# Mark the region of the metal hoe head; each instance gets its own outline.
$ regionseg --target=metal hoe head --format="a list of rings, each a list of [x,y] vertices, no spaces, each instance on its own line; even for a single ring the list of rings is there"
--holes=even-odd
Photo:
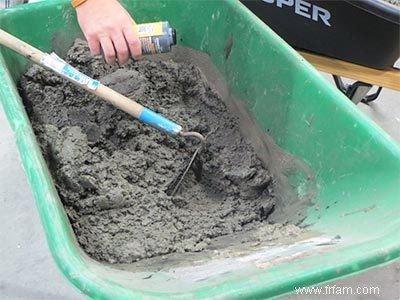
[[[176,182],[170,195],[170,196],[174,196],[179,189],[183,181],[183,180],[193,164],[204,143],[205,139],[205,137],[199,133],[197,132],[181,132],[180,135],[184,137],[193,137],[199,139],[201,142],[200,146],[196,149],[189,162],[180,176],[175,182]]]

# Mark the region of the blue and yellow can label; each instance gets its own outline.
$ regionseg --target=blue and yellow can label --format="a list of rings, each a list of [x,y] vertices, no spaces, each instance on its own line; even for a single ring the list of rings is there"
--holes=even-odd
[[[156,22],[152,23],[149,23],[139,24],[135,26],[135,29],[140,39],[141,38],[150,37],[154,36],[158,36],[163,35],[163,22]]]

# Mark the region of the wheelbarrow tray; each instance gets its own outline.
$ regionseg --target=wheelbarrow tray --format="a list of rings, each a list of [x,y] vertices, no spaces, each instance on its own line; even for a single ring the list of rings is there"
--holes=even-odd
[[[297,287],[311,285],[346,276],[398,258],[400,253],[400,148],[389,136],[362,113],[277,35],[238,1],[157,1],[128,1],[122,2],[139,22],[161,20],[168,20],[177,30],[180,44],[206,53],[224,78],[232,95],[244,106],[262,131],[269,135],[279,147],[308,166],[314,175],[313,179],[317,190],[303,224],[308,229],[328,237],[340,235],[339,243],[325,247],[323,251],[311,251],[307,254],[295,255],[283,251],[279,260],[269,264],[266,257],[273,252],[264,249],[254,255],[257,259],[230,258],[230,270],[220,272],[214,267],[222,265],[211,258],[201,266],[187,267],[184,275],[178,276],[172,272],[156,272],[151,275],[145,270],[123,270],[97,262],[87,256],[78,245],[37,142],[16,86],[21,75],[29,66],[27,59],[1,47],[0,60],[0,99],[14,134],[24,168],[32,190],[50,249],[56,263],[67,279],[86,295],[98,299],[123,299],[160,297],[201,298],[263,298],[291,292]],[[45,51],[55,51],[62,55],[80,33],[74,11],[66,1],[49,1],[21,6],[0,12],[0,27]],[[304,182],[302,178],[291,182],[300,199]]]

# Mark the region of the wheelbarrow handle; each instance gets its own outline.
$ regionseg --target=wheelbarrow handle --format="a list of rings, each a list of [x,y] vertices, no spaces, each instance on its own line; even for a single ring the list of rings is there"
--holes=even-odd
[[[95,95],[107,101],[116,107],[131,115],[141,121],[171,135],[177,135],[182,131],[182,127],[161,115],[154,112],[131,99],[105,86],[98,81],[87,76],[71,66],[60,58],[55,53],[49,54],[45,53],[23,41],[12,35],[0,29],[0,44],[15,51],[24,56],[33,62],[55,73]]]

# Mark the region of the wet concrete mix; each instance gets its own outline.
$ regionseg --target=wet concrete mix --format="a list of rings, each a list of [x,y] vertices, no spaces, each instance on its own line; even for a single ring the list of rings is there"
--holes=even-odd
[[[268,222],[268,217],[275,207],[272,176],[257,157],[252,147],[239,131],[238,119],[229,112],[216,91],[211,87],[197,67],[191,64],[168,61],[152,61],[144,59],[121,66],[108,66],[99,58],[92,57],[85,42],[78,39],[67,53],[66,60],[85,74],[99,80],[104,84],[175,121],[189,130],[197,131],[207,136],[207,143],[194,170],[189,172],[179,193],[173,198],[166,193],[197,146],[195,141],[181,138],[173,138],[139,122],[111,105],[38,66],[33,66],[22,76],[20,87],[24,103],[63,204],[79,243],[88,254],[97,260],[112,263],[131,263],[143,259],[178,252],[196,252],[204,250],[214,238],[251,230]]]

